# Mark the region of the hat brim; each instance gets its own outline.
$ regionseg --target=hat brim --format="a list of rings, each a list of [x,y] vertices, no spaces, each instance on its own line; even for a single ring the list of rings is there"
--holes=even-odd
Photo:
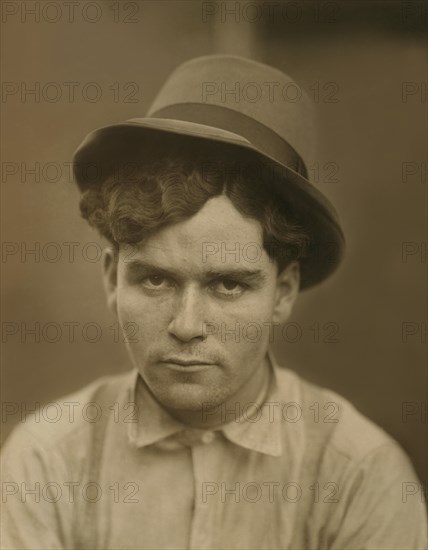
[[[309,234],[311,241],[305,257],[300,260],[301,281],[300,286],[302,290],[316,285],[333,273],[343,257],[345,241],[335,209],[325,196],[303,176],[262,152],[242,136],[214,127],[196,123],[172,119],[149,118],[133,119],[123,123],[108,126],[95,130],[89,134],[75,152],[73,160],[73,168],[75,180],[82,192],[91,187],[98,186],[114,173],[115,168],[124,163],[134,161],[140,155],[144,144],[152,144],[157,141],[161,144],[179,137],[182,143],[194,148],[200,144],[209,142],[216,145],[215,154],[221,155],[231,155],[235,152],[247,154],[249,159],[257,160],[268,167],[275,176],[268,179],[273,182],[277,191],[287,202],[292,204],[293,212]]]

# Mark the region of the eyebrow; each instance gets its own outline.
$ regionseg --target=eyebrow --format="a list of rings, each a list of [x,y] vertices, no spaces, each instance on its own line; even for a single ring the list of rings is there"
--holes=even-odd
[[[237,279],[245,282],[262,284],[266,279],[265,274],[259,269],[249,269],[228,267],[224,269],[209,269],[202,274],[201,279],[203,280],[222,279]],[[154,264],[141,260],[132,259],[126,262],[126,269],[131,277],[140,275],[145,272],[151,272],[171,278],[181,278],[178,273]]]
[[[250,270],[252,269],[232,268],[227,268],[223,270],[215,269],[216,270],[211,269],[207,270],[204,275],[208,279],[229,279],[237,279],[242,280],[248,282],[256,282],[260,283],[265,281],[266,278],[262,270],[258,269]]]

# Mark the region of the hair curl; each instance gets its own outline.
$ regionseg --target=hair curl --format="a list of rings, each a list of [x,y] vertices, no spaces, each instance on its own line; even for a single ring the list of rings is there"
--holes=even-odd
[[[82,216],[117,249],[124,244],[138,244],[163,227],[183,221],[195,215],[209,199],[223,194],[227,196],[242,215],[256,220],[261,224],[263,235],[263,245],[269,256],[276,261],[280,271],[292,261],[298,261],[305,257],[310,240],[308,235],[293,214],[291,205],[285,202],[271,185],[260,183],[266,171],[260,162],[255,162],[246,170],[237,169],[237,163],[226,159],[221,161],[187,155],[175,155],[171,153],[155,161],[133,164],[131,174],[128,166],[124,166],[109,177],[101,185],[87,189],[82,195],[80,206]]]

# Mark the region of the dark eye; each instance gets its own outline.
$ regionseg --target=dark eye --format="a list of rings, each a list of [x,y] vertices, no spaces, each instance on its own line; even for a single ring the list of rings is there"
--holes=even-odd
[[[143,279],[141,283],[143,287],[149,290],[165,290],[170,288],[174,286],[174,283],[163,275],[153,274],[147,276]]]
[[[163,276],[159,275],[153,275],[148,277],[147,276],[147,281],[154,286],[161,286],[165,279]]]
[[[235,289],[240,284],[237,282],[229,279],[225,279],[221,281],[221,283],[226,290],[231,291]]]
[[[231,279],[220,279],[213,282],[212,287],[215,292],[220,295],[227,297],[234,298],[240,296],[244,292],[247,287],[241,283],[235,280]]]

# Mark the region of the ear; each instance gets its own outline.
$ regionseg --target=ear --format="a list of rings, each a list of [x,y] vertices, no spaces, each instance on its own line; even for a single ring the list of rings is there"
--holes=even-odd
[[[118,253],[114,251],[110,246],[103,251],[103,275],[104,287],[106,294],[108,307],[117,315],[117,282],[118,260]]]
[[[275,302],[273,314],[273,318],[274,322],[284,323],[289,317],[291,313],[299,292],[300,282],[300,273],[299,264],[296,262],[292,262],[277,275]]]

